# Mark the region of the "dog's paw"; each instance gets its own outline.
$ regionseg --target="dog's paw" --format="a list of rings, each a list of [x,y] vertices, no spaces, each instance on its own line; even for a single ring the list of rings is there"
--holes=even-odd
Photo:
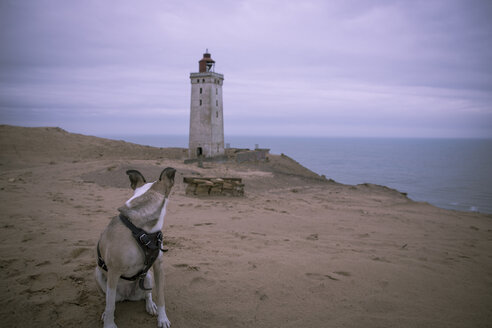
[[[171,324],[167,316],[165,316],[161,318],[161,316],[159,316],[157,322],[157,324],[158,328],[170,328]]]
[[[167,316],[164,306],[160,306],[158,307],[158,311],[157,324],[158,328],[170,328],[171,323],[170,322]]]
[[[117,328],[117,325],[113,322],[114,323],[104,324],[104,327],[102,328]]]
[[[113,322],[114,323],[104,324],[104,328],[117,328],[117,325]]]
[[[147,298],[146,301],[146,310],[149,314],[154,316],[157,315],[157,307],[156,305],[151,298]]]
[[[117,326],[114,322],[114,320],[111,321],[113,322],[105,322],[110,320],[105,320],[106,318],[106,312],[103,312],[102,317],[101,315],[101,320],[104,322],[104,326],[102,327],[107,328],[117,328]]]

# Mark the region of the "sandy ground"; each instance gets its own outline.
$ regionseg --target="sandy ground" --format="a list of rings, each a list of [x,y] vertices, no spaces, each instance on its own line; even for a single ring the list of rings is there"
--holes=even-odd
[[[178,170],[163,232],[169,251],[165,255],[167,313],[174,327],[492,327],[492,216],[439,209],[425,203],[413,202],[395,190],[373,185],[346,186],[323,179],[284,156],[271,156],[268,164],[206,163],[203,169],[182,162],[183,150],[153,148],[68,133],[56,128],[23,128],[0,126],[0,200],[1,204],[0,273],[0,322],[2,327],[102,327],[100,320],[104,307],[104,296],[98,292],[93,277],[95,265],[95,246],[100,234],[116,211],[132,194],[125,172],[129,168],[139,169],[149,181],[155,179],[164,167],[171,166]],[[246,196],[239,198],[197,198],[184,195],[183,176],[242,177],[246,184]],[[154,327],[157,321],[146,312],[144,301],[117,303],[116,322],[119,327]]]

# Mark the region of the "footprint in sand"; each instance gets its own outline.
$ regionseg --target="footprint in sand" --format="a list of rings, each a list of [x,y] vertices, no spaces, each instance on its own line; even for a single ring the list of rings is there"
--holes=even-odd
[[[242,240],[247,239],[245,238],[249,238],[248,237],[244,235],[237,232],[234,232],[234,237],[239,238]]]
[[[30,275],[26,277],[17,279],[17,282],[21,284],[29,287],[27,291],[30,294],[39,292],[45,290],[49,290],[53,289],[56,285],[58,281],[58,275],[55,273],[49,272],[51,273],[46,273]]]
[[[310,278],[317,280],[322,280],[329,279],[334,281],[338,281],[340,280],[332,276],[327,274],[311,273],[306,273],[304,274]]]
[[[383,257],[375,257],[371,259],[374,261],[386,263],[390,263],[392,262],[387,259]]]
[[[256,292],[255,290],[255,295],[257,296],[260,301],[264,301],[268,299],[268,298],[267,294],[261,291],[262,290],[257,290]]]
[[[198,271],[201,269],[197,266],[193,266],[183,263],[181,264],[174,264],[173,267],[186,269],[192,271]]]
[[[72,245],[75,246],[85,246],[90,247],[94,245],[94,241],[84,240],[79,240],[74,244]]]
[[[189,285],[191,286],[189,287],[210,287],[214,285],[215,285],[215,281],[203,278],[204,277],[196,277],[192,279]]]
[[[71,259],[79,258],[79,257],[91,254],[92,250],[91,248],[78,247],[78,248],[73,249],[70,254]]]
[[[73,274],[68,277],[73,283],[74,283],[78,285],[83,284],[85,282],[85,278],[82,276],[74,274]]]
[[[24,234],[22,239],[21,242],[25,242],[34,240],[38,235],[37,233],[27,233],[29,234]]]
[[[210,223],[206,222],[208,223],[202,223],[194,224],[194,226],[203,226],[214,225],[214,223]]]
[[[47,260],[48,261],[45,261],[35,264],[35,266],[39,267],[47,265],[50,265],[51,263],[51,262]]]
[[[21,262],[20,260],[16,259],[0,259],[0,267],[1,271],[7,275],[8,278],[16,276],[22,271],[25,269],[25,262]]]
[[[308,240],[310,240],[315,241],[319,239],[319,237],[317,233],[316,234],[312,234],[305,238]]]

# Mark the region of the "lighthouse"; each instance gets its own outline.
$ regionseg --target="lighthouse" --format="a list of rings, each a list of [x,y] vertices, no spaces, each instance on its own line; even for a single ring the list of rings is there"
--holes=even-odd
[[[191,89],[190,119],[189,140],[189,158],[220,156],[224,154],[224,130],[222,88],[224,77],[223,75],[215,72],[215,63],[207,49],[199,63],[199,71],[196,73],[190,73]]]

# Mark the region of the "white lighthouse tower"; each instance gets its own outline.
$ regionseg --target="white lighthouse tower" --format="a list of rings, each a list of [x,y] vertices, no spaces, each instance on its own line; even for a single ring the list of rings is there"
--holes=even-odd
[[[223,111],[222,88],[224,77],[222,74],[215,73],[214,69],[215,63],[207,49],[199,63],[199,73],[190,73],[191,87],[190,123],[189,138],[189,158],[196,158],[200,156],[207,157],[219,156],[224,154],[224,128]]]

